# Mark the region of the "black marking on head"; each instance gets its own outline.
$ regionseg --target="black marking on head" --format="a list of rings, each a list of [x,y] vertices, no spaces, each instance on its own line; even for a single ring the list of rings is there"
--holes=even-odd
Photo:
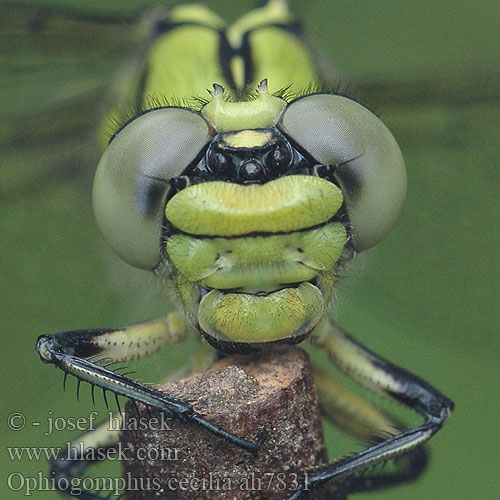
[[[287,137],[275,128],[251,130],[255,133],[271,133],[271,138],[268,142],[251,147],[241,147],[228,144],[228,138],[242,131],[217,134],[208,146],[205,156],[196,165],[192,164],[182,173],[190,178],[193,184],[202,182],[223,181],[241,184],[258,183],[262,184],[286,175],[301,173],[310,173],[309,169],[317,162],[310,155],[306,156],[293,147]]]
[[[281,345],[294,345],[303,341],[310,333],[310,331],[299,336],[286,338],[269,342],[247,343],[243,342],[227,341],[215,338],[208,334],[198,327],[199,331],[206,339],[208,343],[218,351],[227,354],[246,354],[259,353],[265,351],[270,350],[274,347]]]

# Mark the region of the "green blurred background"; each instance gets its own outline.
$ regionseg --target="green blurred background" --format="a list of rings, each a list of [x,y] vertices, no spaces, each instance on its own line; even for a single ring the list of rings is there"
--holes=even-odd
[[[358,259],[350,277],[340,281],[338,315],[340,323],[379,353],[433,383],[456,403],[456,410],[446,427],[430,443],[432,462],[426,475],[413,485],[367,496],[376,499],[498,499],[498,260],[498,193],[500,50],[498,40],[500,9],[498,1],[368,0],[314,1],[294,3],[315,48],[354,82],[398,138],[407,162],[409,181],[408,201],[401,222],[384,242]],[[63,393],[61,372],[41,364],[33,349],[39,333],[125,324],[161,312],[150,276],[131,272],[109,253],[95,227],[91,213],[90,188],[96,158],[92,152],[92,131],[101,110],[99,97],[129,50],[127,29],[98,26],[77,30],[74,23],[56,23],[57,33],[48,28],[30,32],[28,25],[45,17],[23,9],[0,24],[1,132],[0,226],[1,230],[1,319],[3,339],[0,351],[1,437],[1,499],[22,497],[7,487],[7,477],[15,471],[32,478],[47,470],[45,460],[12,460],[5,447],[59,446],[76,435],[68,430],[44,436],[47,417],[87,416],[92,409],[88,387],[82,387],[81,403],[76,402],[74,380]],[[136,365],[145,379],[151,379],[178,365],[193,346],[188,344]],[[83,1],[47,3],[89,12],[124,12],[153,3]],[[359,444],[325,425],[331,458],[359,448]],[[251,2],[211,1],[205,2],[230,20],[249,8]],[[26,415],[26,428],[15,433],[6,426],[7,417],[15,411]],[[33,492],[36,498],[57,499],[54,492]],[[116,468],[116,463],[100,467],[100,476]],[[417,424],[418,417],[406,412],[408,423]]]

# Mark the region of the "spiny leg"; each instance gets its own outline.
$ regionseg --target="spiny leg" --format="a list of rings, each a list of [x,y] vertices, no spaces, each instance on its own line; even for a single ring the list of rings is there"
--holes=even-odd
[[[389,436],[393,436],[404,428],[403,424],[385,412],[377,408],[370,402],[350,389],[337,377],[323,369],[313,363],[313,374],[322,416],[341,429],[366,443],[379,443]],[[423,446],[418,446],[406,455],[397,458],[394,464],[389,468],[371,470],[343,481],[335,490],[335,499],[339,493],[351,494],[357,492],[366,492],[394,486],[412,481],[418,478],[425,469],[428,461],[426,451]]]
[[[76,496],[80,499],[87,500],[101,500],[105,498],[98,493],[79,488],[74,490],[73,485],[73,478],[81,476],[87,467],[96,461],[105,459],[109,452],[113,457],[118,456],[126,459],[130,459],[129,455],[119,456],[120,448],[117,447],[119,440],[125,412],[121,412],[115,415],[109,414],[110,418],[94,429],[86,432],[63,448],[55,460],[51,460],[50,469],[51,478],[55,481],[55,485],[62,494],[69,496]],[[216,352],[205,344],[200,344],[199,348],[182,367],[162,380],[161,385],[184,377],[194,372],[207,369],[213,362],[216,356]],[[126,454],[130,450],[125,450]],[[127,484],[123,483],[124,488]]]
[[[421,426],[403,431],[351,456],[309,471],[304,471],[304,476],[296,491],[289,496],[287,500],[297,500],[305,491],[330,481],[337,482],[388,460],[409,452],[428,440],[441,428],[453,409],[453,402],[444,396],[425,381],[401,368],[383,359],[363,346],[338,327],[324,319],[314,332],[313,340],[316,345],[325,349],[329,357],[341,370],[367,388],[376,392],[387,396],[411,408],[424,417],[424,422]]]
[[[195,411],[191,405],[180,399],[172,397],[153,388],[126,377],[90,359],[97,356],[110,362],[128,360],[136,357],[148,355],[154,352],[166,343],[175,343],[184,340],[187,332],[184,322],[179,314],[171,314],[166,318],[157,319],[115,330],[88,330],[58,333],[54,335],[42,335],[38,339],[35,347],[43,362],[54,364],[66,373],[75,376],[79,382],[85,382],[138,402],[161,409],[170,416],[194,422],[216,434],[249,451],[255,452],[260,444],[240,438],[211,423]]]

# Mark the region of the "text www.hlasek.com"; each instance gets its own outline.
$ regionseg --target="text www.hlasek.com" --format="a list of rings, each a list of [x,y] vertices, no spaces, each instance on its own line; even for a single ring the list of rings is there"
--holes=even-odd
[[[31,461],[38,461],[42,459],[49,461],[54,460],[59,456],[64,456],[67,460],[76,461],[82,460],[92,462],[106,460],[116,461],[147,460],[160,461],[158,460],[171,461],[178,460],[178,450],[174,448],[144,447],[137,447],[133,449],[123,446],[121,442],[117,443],[113,448],[84,448],[84,442],[74,443],[67,442],[65,447],[6,447],[11,461],[20,461],[24,459]]]

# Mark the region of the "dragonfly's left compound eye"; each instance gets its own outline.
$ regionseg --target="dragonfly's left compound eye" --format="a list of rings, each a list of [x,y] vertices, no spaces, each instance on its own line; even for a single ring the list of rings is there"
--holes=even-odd
[[[352,99],[333,94],[312,94],[293,101],[282,114],[278,127],[313,156],[322,165],[338,165],[333,174],[344,194],[347,210],[353,231],[355,249],[359,251],[367,249],[374,245],[390,231],[400,214],[406,194],[406,172],[403,158],[397,142],[385,125],[369,110]]]
[[[130,264],[140,268],[153,269],[160,261],[160,250],[161,230],[164,214],[164,208],[169,188],[169,180],[180,174],[201,152],[211,137],[211,129],[201,115],[187,109],[171,107],[159,109],[148,112],[131,121],[116,135],[107,148],[98,166],[93,186],[93,203],[95,216],[100,230],[117,254]]]

